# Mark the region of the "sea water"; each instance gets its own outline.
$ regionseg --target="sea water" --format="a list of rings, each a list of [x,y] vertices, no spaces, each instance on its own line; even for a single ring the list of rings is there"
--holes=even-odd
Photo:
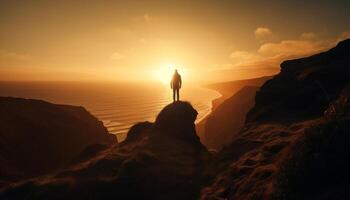
[[[124,140],[129,129],[133,124],[143,121],[154,121],[157,115],[163,107],[172,102],[172,90],[166,85],[155,83],[108,83],[68,82],[0,82],[0,96],[8,96],[43,100],[58,104],[66,104],[86,107],[88,111],[102,121],[109,132],[116,135],[119,142]],[[212,105],[211,101],[221,95],[215,91],[195,86],[184,86],[180,91],[180,98],[185,101],[189,101],[198,112],[196,123],[210,113]]]

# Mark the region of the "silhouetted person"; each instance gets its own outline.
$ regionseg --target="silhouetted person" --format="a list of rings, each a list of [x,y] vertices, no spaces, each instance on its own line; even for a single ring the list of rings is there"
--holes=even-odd
[[[173,89],[173,101],[177,100],[178,102],[180,98],[179,95],[179,91],[181,87],[182,83],[181,77],[177,70],[175,70],[175,71],[170,84],[172,89]],[[175,97],[176,95],[176,99]]]

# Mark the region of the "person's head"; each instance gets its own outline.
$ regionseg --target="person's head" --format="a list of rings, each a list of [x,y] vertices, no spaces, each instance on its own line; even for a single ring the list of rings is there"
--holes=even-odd
[[[178,72],[176,68],[174,73],[176,73],[177,75]]]

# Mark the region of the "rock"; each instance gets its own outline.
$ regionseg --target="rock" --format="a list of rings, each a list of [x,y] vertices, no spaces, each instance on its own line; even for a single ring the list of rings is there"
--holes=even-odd
[[[126,140],[111,148],[102,151],[95,157],[66,170],[55,173],[48,176],[36,179],[5,188],[0,194],[0,199],[49,199],[105,199],[109,198],[128,199],[142,198],[147,199],[194,199],[198,198],[201,187],[208,182],[209,178],[205,173],[206,164],[210,158],[210,154],[200,142],[196,135],[194,122],[198,113],[188,102],[175,102],[165,107],[158,115],[155,123],[147,122],[142,122],[135,125],[129,130]]]
[[[74,158],[72,159],[72,163],[77,163],[89,160],[90,159],[97,155],[102,151],[107,149],[108,147],[107,145],[101,144],[93,144],[88,146],[81,152],[81,153]]]
[[[134,125],[129,129],[126,139],[123,141],[126,143],[131,143],[141,139],[150,135],[151,128],[153,128],[153,123],[149,122],[145,121],[147,122],[141,122]],[[147,131],[148,130],[150,131]]]
[[[337,98],[339,94],[349,81],[350,77],[350,39],[338,43],[337,46],[325,52],[308,57],[294,60],[286,61],[281,64],[281,72],[271,80],[266,82],[256,96],[256,105],[248,114],[247,119],[249,122],[260,121],[265,122],[272,121],[295,122],[322,116],[330,103]]]
[[[110,146],[116,143],[116,137],[108,133],[101,121],[99,121],[82,107],[52,104],[43,101],[6,97],[0,97],[0,159],[5,162],[1,162],[0,170],[2,174],[0,178],[7,177],[12,180],[16,180],[41,175],[61,168],[68,165],[80,152],[88,146],[96,143]]]
[[[186,102],[176,101],[171,104],[167,105],[159,114],[156,119],[155,126],[158,131],[179,139],[187,142],[191,144],[201,150],[204,150],[205,148],[200,142],[200,140],[196,133],[195,127],[194,123],[198,113],[190,104]]]

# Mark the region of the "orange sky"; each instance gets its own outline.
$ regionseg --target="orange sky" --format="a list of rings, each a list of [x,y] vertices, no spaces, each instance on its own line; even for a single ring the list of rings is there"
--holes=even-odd
[[[0,1],[0,80],[49,80],[104,81],[142,81],[156,80],[166,83],[174,68],[178,68],[186,81],[222,81],[249,78],[277,73],[282,60],[309,55],[331,47],[338,41],[350,37],[350,28],[348,22],[350,5],[349,1],[307,1],[307,3],[296,3],[292,1],[272,1],[261,3],[261,1],[204,1],[178,1],[170,3],[165,1],[26,1],[22,2],[8,1]]]

